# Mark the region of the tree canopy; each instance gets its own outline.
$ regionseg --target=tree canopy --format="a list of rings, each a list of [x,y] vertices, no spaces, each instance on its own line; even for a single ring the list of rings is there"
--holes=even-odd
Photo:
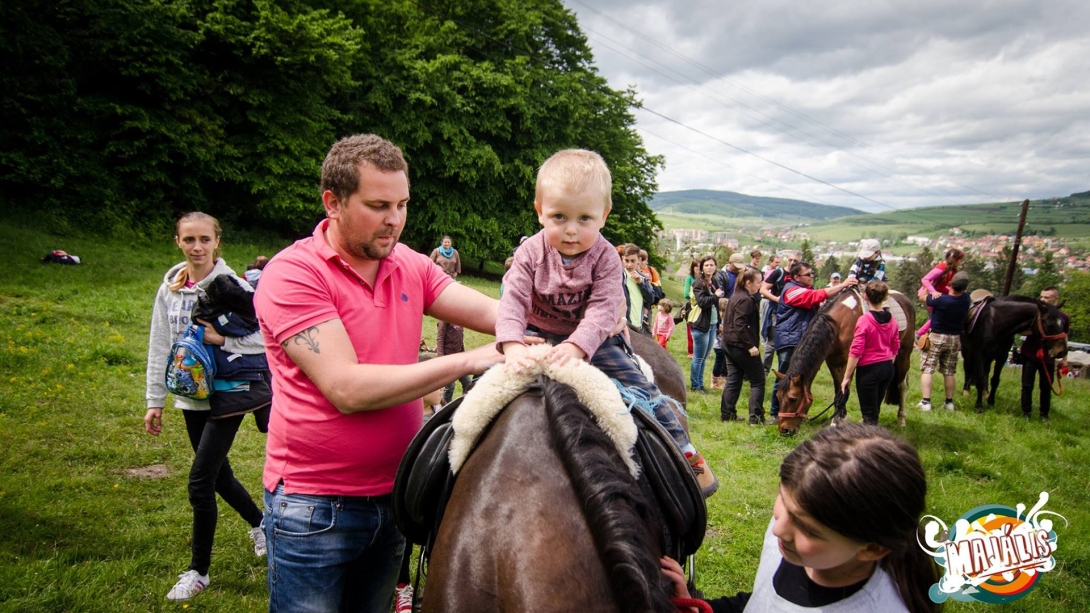
[[[634,128],[635,92],[613,90],[597,72],[587,42],[573,14],[557,0],[466,0],[457,2],[348,0],[72,0],[59,4],[39,0],[13,0],[0,7],[0,56],[5,66],[0,97],[0,185],[15,204],[35,204],[60,222],[108,227],[157,228],[187,210],[204,210],[231,224],[299,233],[308,231],[322,214],[317,189],[322,157],[337,137],[371,131],[401,145],[409,162],[412,191],[409,221],[402,240],[420,250],[429,249],[450,233],[465,258],[503,260],[520,236],[537,230],[532,204],[535,169],[556,150],[575,146],[601,152],[613,172],[613,211],[604,232],[611,241],[650,245],[658,223],[648,206],[662,158],[648,154]]]

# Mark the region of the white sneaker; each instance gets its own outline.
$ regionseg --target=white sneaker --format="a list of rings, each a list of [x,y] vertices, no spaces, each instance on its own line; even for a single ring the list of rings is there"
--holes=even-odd
[[[948,402],[944,403],[944,409],[949,411],[953,411],[957,410],[953,402]]]
[[[267,551],[266,544],[266,537],[262,527],[258,526],[249,531],[249,536],[253,543],[255,556],[260,557],[265,556]]]
[[[397,586],[395,591],[396,595],[395,605],[394,609],[395,613],[411,613],[413,601],[413,586],[406,584]]]
[[[169,600],[176,601],[188,600],[194,596],[209,585],[210,582],[208,574],[203,576],[199,574],[194,570],[189,570],[179,576],[179,580],[165,597]]]
[[[930,402],[923,400],[921,400],[916,407],[922,411],[931,411],[932,409]]]

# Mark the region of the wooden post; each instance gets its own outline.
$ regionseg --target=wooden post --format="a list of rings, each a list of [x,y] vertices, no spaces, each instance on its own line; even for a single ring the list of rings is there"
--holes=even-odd
[[[1023,201],[1011,257],[1006,273],[1002,295],[1006,296],[1010,294],[1010,291],[1016,266],[1029,204],[1029,199]]]

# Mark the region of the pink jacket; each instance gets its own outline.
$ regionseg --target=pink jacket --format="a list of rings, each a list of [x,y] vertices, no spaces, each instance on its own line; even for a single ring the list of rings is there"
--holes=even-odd
[[[656,316],[652,331],[653,336],[657,337],[662,335],[669,339],[675,329],[675,325],[672,314],[658,312]]]
[[[852,343],[849,352],[850,357],[858,358],[858,367],[885,361],[892,360],[900,350],[900,336],[897,324],[886,310],[884,315],[870,311],[857,320]],[[886,323],[879,323],[878,317],[886,319]]]
[[[918,293],[919,299],[923,299],[932,292],[938,292],[944,294],[948,293],[947,286],[952,275],[947,273],[945,262],[941,262],[922,278],[921,282],[922,286]]]

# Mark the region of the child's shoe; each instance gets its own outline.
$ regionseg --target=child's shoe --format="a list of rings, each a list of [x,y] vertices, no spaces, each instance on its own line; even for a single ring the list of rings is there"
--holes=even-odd
[[[686,456],[701,488],[704,497],[708,498],[716,492],[719,486],[719,482],[712,472],[709,465],[700,453],[697,453]]]
[[[200,575],[196,570],[189,570],[179,576],[179,580],[165,597],[169,600],[176,601],[181,601],[190,599],[209,585],[210,580],[208,575]]]

